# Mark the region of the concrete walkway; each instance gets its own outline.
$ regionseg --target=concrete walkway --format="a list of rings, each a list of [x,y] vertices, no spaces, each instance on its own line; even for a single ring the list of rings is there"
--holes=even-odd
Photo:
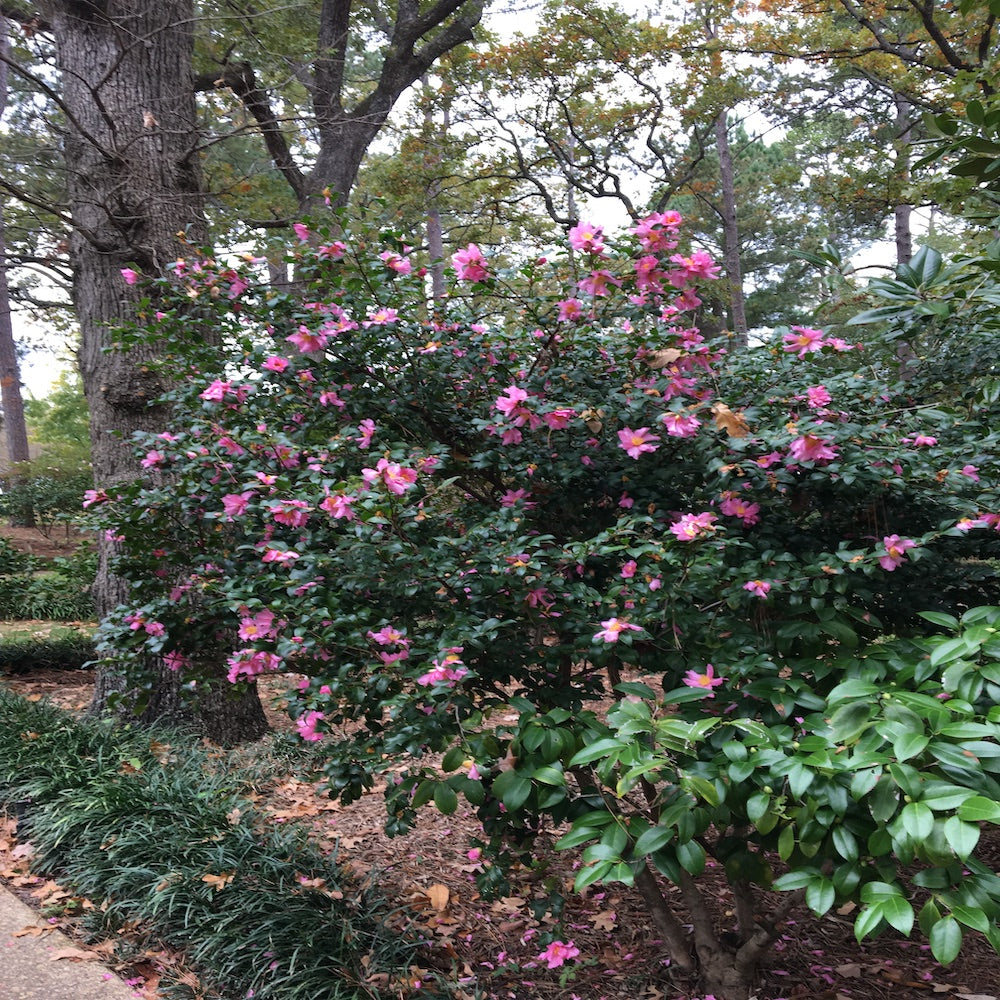
[[[51,930],[39,935],[14,936],[27,927],[44,926],[44,918],[23,904],[17,897],[0,885],[0,1000],[134,1000],[139,994],[98,962],[56,957],[61,951],[79,949],[77,945],[59,931]]]

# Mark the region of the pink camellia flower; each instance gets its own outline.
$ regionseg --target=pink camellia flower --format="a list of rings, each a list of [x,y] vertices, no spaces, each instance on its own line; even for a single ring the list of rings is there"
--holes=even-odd
[[[813,435],[808,434],[795,439],[790,446],[790,455],[797,461],[813,461],[831,460],[837,457],[837,450],[835,446]]]
[[[783,336],[784,351],[791,353],[797,353],[798,357],[803,358],[808,353],[819,351],[824,345],[824,334],[821,330],[800,326],[792,326],[790,333]]]
[[[541,416],[547,426],[552,429],[565,429],[576,416],[576,410],[565,407],[560,407]]]
[[[344,519],[348,521],[354,519],[355,515],[352,506],[357,497],[341,493],[329,496],[319,503],[320,508],[327,512],[333,519]]]
[[[227,394],[231,393],[232,387],[232,382],[215,379],[207,389],[200,393],[199,398],[213,402],[219,402],[224,400]]]
[[[593,636],[593,642],[601,641],[609,643],[613,643],[617,642],[621,633],[629,631],[642,631],[641,627],[627,622],[621,619],[615,617],[601,622],[602,629]]]
[[[222,497],[225,520],[232,520],[243,515],[250,501],[254,496],[253,491],[246,491],[240,494],[228,494]]]
[[[408,258],[391,251],[384,251],[378,255],[387,268],[401,274],[406,275],[410,274],[412,270],[412,263]]]
[[[723,499],[720,504],[720,509],[724,515],[740,518],[746,526],[751,526],[759,522],[759,514],[760,508],[759,504],[749,502],[737,496],[731,496]]]
[[[807,405],[811,408],[815,409],[826,406],[830,403],[832,398],[828,390],[822,385],[819,385],[807,388],[806,393]]]
[[[362,326],[367,328],[373,326],[383,326],[392,323],[398,322],[399,318],[397,310],[387,307],[369,309],[368,318],[362,322]]]
[[[87,508],[95,504],[105,503],[110,501],[109,495],[103,490],[88,489],[84,492],[83,507]]]
[[[300,558],[299,553],[289,550],[281,550],[268,547],[265,551],[262,557],[262,562],[269,563],[290,564]]]
[[[620,575],[624,579],[630,579],[634,576],[637,569],[637,562],[634,560],[628,560],[622,567]]]
[[[310,230],[304,223],[295,223],[292,228],[300,242],[308,242],[310,235]]]
[[[645,251],[651,253],[662,252],[674,249],[677,245],[677,230],[683,220],[678,212],[672,210],[662,213],[653,213],[641,220],[631,231],[637,238]]]
[[[700,673],[692,669],[687,672],[681,682],[690,687],[704,689],[708,697],[714,697],[714,692],[712,689],[721,685],[724,683],[723,678],[715,676],[713,664],[707,664],[704,672]]]
[[[458,251],[450,257],[459,281],[480,282],[484,281],[489,277],[485,259],[479,247],[471,243],[464,249]]]
[[[150,450],[140,463],[141,467],[145,468],[162,467],[166,462],[166,456],[161,452],[154,450]]]
[[[262,367],[267,370],[278,373],[283,372],[289,366],[290,362],[287,358],[279,356],[270,356],[263,362]]]
[[[442,658],[433,660],[433,669],[417,678],[417,683],[426,686],[442,684],[452,688],[467,675],[468,671],[464,666],[460,657],[463,647],[450,647]]]
[[[163,655],[163,660],[168,669],[174,671],[178,671],[192,663],[189,657],[177,651],[171,651]]]
[[[500,499],[501,506],[507,508],[512,507],[521,502],[527,500],[531,497],[531,493],[523,489],[508,490]]]
[[[609,271],[601,269],[593,271],[578,282],[578,287],[583,293],[596,297],[608,296],[611,286],[621,287],[622,281],[612,275]]]
[[[401,495],[415,484],[417,477],[417,470],[403,467],[382,457],[377,464],[375,469],[366,468],[362,470],[362,475],[366,483],[370,486],[380,479],[389,491],[396,495]]]
[[[385,646],[396,644],[407,646],[409,645],[409,641],[404,634],[391,625],[386,625],[376,632],[369,629],[367,636],[380,645]]]
[[[302,324],[296,332],[284,339],[291,343],[302,353],[306,354],[319,352],[325,349],[329,341],[329,337],[322,333],[314,333]]]
[[[710,279],[717,279],[720,269],[709,254],[703,251],[696,251],[690,256],[674,255],[670,257],[670,261],[679,269],[673,272],[668,276],[671,284],[680,289],[691,280],[695,278]]]
[[[774,451],[766,455],[762,456],[755,460],[756,464],[761,468],[769,468],[773,465],[781,461],[783,457],[780,452]]]
[[[756,596],[766,599],[768,594],[772,587],[772,583],[762,580],[750,580],[743,584],[743,589],[748,591]]]
[[[917,434],[912,440],[912,444],[916,447],[928,447],[935,446],[938,442],[936,437],[921,434]]]
[[[572,248],[578,251],[598,255],[602,254],[605,248],[603,242],[603,228],[588,222],[582,222],[570,229],[568,239]]]
[[[269,506],[268,510],[275,521],[288,526],[301,527],[309,521],[309,514],[312,509],[307,502],[299,500],[284,499]]]
[[[133,268],[122,268],[120,271],[122,277],[127,285],[134,285],[137,281],[140,275]]]
[[[346,250],[346,245],[340,241],[334,241],[331,243],[317,247],[316,254],[321,259],[336,260],[342,258]]]
[[[577,298],[569,298],[558,303],[558,320],[564,322],[570,322],[578,320],[583,316],[583,304]]]
[[[370,445],[374,434],[376,430],[376,426],[373,420],[366,418],[359,423],[360,436],[355,439],[361,449],[367,449]]]
[[[717,516],[709,512],[704,512],[697,514],[685,514],[676,522],[671,525],[669,530],[679,541],[693,541],[714,530],[714,525],[717,520]]]
[[[530,411],[522,405],[528,398],[528,392],[518,387],[513,385],[504,390],[505,394],[496,399],[494,407],[517,426],[521,426],[530,419]]]
[[[325,717],[324,713],[314,710],[307,712],[296,720],[296,724],[298,732],[301,738],[306,741],[315,742],[321,740],[324,734],[317,730],[317,726]]]
[[[236,683],[241,677],[252,678],[266,672],[276,672],[282,670],[284,665],[281,657],[274,653],[251,649],[240,649],[228,658],[227,663],[230,668],[226,676],[231,683]]]
[[[694,436],[701,424],[697,417],[669,411],[659,417],[666,429],[668,435],[683,438]]]
[[[967,463],[959,472],[963,475],[975,482],[979,482],[978,467]]]
[[[880,566],[887,571],[892,571],[906,560],[906,551],[916,547],[917,543],[911,539],[901,537],[897,534],[883,537],[883,544],[886,549],[886,554],[879,559]]]
[[[539,954],[537,960],[546,963],[548,969],[554,969],[562,966],[566,961],[577,957],[580,953],[579,949],[570,941],[565,943],[555,940]]]
[[[249,641],[268,638],[276,635],[275,614],[267,608],[258,612],[253,617],[242,617],[238,633],[240,638]]]
[[[642,427],[635,430],[627,427],[618,432],[620,445],[632,459],[638,459],[641,454],[655,452],[660,445],[652,443],[661,440],[658,436],[651,433],[649,427]]]

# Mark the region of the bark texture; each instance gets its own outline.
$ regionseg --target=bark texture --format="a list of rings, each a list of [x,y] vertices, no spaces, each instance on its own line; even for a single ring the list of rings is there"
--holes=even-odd
[[[121,270],[128,267],[154,277],[185,251],[178,234],[186,233],[189,242],[203,246],[208,235],[202,209],[192,69],[193,0],[74,2],[49,3],[45,12],[56,41],[67,129],[65,141],[73,229],[70,241],[74,301],[81,329],[80,368],[90,411],[95,482],[105,489],[142,474],[128,441],[134,432],[163,430],[169,413],[154,402],[163,387],[152,365],[158,353],[178,345],[162,344],[115,350],[116,329],[135,317],[136,290],[124,282]],[[261,735],[267,726],[255,692],[238,697],[221,688],[199,700],[195,720],[189,720],[176,676],[163,669],[160,678],[144,696],[143,720],[195,721],[206,734],[225,743]],[[104,542],[94,595],[100,616],[128,600],[124,582],[109,571],[110,543]],[[104,709],[111,695],[124,691],[125,679],[111,665],[100,672],[93,709]]]
[[[8,283],[5,229],[2,203],[0,203],[0,404],[2,404],[4,432],[7,445],[7,458],[10,463],[24,462],[30,459],[21,388],[20,373],[12,325],[10,296]],[[5,60],[8,54],[8,42],[6,24],[0,21],[0,120],[6,108],[8,67]]]

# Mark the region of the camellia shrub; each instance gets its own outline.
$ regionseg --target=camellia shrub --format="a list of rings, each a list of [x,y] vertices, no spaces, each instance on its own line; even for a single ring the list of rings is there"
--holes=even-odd
[[[919,405],[859,346],[802,326],[739,354],[697,332],[698,288],[718,273],[706,254],[679,250],[681,219],[671,212],[649,216],[614,244],[594,225],[570,230],[570,253],[502,272],[472,244],[453,256],[454,289],[446,300],[428,299],[426,273],[398,235],[296,225],[293,287],[278,292],[263,281],[260,261],[178,260],[170,279],[152,283],[144,334],[169,342],[179,329],[211,328],[226,350],[176,358],[175,424],[140,444],[149,478],[112,494],[91,490],[85,503],[114,536],[135,599],[103,624],[105,653],[133,660],[136,685],[151,655],[162,658],[197,689],[220,661],[235,685],[275,672],[295,675],[290,705],[303,740],[322,744],[330,792],[350,803],[388,771],[387,830],[405,831],[425,803],[450,814],[464,797],[483,821],[484,887],[502,889],[506,863],[554,845],[579,854],[576,889],[616,880],[637,887],[676,973],[709,994],[742,999],[789,909],[803,901],[818,916],[852,899],[857,937],[921,928],[939,961],[951,962],[970,931],[1000,947],[1000,879],[975,857],[982,824],[1000,822],[1000,608],[995,582],[969,587],[968,565],[990,566],[1000,550],[994,437],[972,437],[946,408]],[[733,927],[700,883],[709,861],[728,880]]]

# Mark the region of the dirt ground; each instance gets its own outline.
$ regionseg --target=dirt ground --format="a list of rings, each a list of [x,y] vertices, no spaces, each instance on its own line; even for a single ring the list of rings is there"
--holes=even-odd
[[[417,829],[400,838],[387,838],[382,829],[384,807],[379,788],[348,808],[328,800],[305,778],[291,774],[260,792],[256,805],[274,824],[305,823],[312,836],[358,876],[376,879],[382,894],[399,901],[398,922],[417,931],[427,942],[419,964],[410,969],[414,996],[434,995],[433,982],[443,979],[460,984],[469,1000],[692,1000],[699,996],[673,975],[636,892],[617,884],[572,895],[573,853],[551,852],[542,866],[515,871],[513,895],[497,900],[482,899],[474,885],[479,860],[468,851],[480,828],[471,810],[445,817],[428,807]],[[889,934],[859,946],[853,936],[851,906],[818,921],[804,907],[790,915],[783,934],[764,966],[755,1000],[922,1000],[933,997],[979,1000],[1000,999],[1000,959],[979,936],[970,933],[960,958],[946,970],[935,963],[926,944]],[[94,677],[87,671],[39,671],[0,682],[30,699],[46,698],[69,711],[80,712],[88,706]],[[156,1000],[156,981],[165,965],[183,968],[183,956],[160,950],[127,970],[144,1000]],[[62,891],[11,862],[0,875],[39,907]],[[539,961],[541,937],[551,932],[580,951],[575,959],[552,971]],[[262,698],[273,728],[294,728],[281,709],[281,694],[289,681],[272,677],[262,685]],[[710,897],[718,901],[718,921],[723,928],[734,922],[726,883],[707,874]],[[544,901],[554,889],[568,900],[558,924],[546,910]],[[994,842],[994,863],[1000,871],[1000,839]],[[385,996],[404,996],[395,985]],[[43,541],[56,548],[61,538]]]

